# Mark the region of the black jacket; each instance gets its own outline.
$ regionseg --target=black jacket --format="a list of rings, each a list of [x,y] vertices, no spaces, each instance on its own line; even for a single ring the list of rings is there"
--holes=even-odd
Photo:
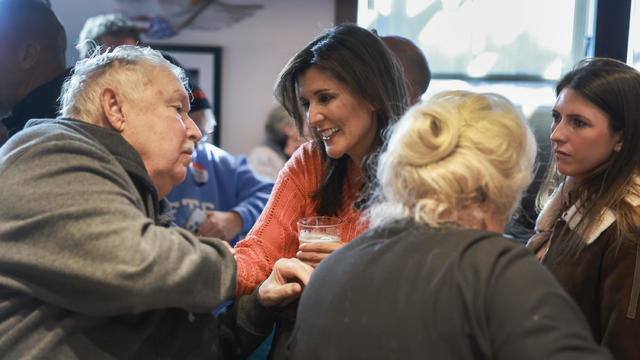
[[[64,71],[48,82],[38,87],[28,94],[15,105],[11,111],[0,120],[7,130],[9,139],[19,131],[23,129],[28,120],[36,118],[56,118],[59,104],[59,98],[62,86],[67,77],[71,74],[72,68],[69,68]]]

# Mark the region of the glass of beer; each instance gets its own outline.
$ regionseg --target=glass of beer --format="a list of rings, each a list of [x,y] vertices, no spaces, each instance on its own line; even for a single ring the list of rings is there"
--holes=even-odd
[[[297,223],[299,241],[300,245],[308,243],[329,242],[337,242],[341,241],[341,227],[342,221],[339,217],[321,216],[314,216],[301,219]]]

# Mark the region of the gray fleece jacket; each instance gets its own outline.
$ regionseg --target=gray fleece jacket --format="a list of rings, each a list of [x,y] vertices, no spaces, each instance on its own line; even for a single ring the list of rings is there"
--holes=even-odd
[[[232,255],[219,240],[199,238],[180,228],[167,226],[161,215],[161,202],[137,152],[116,132],[75,120],[59,119],[38,119],[30,122],[25,129],[0,148],[0,358],[139,359],[236,358],[250,352],[271,329],[274,315],[259,303],[256,294],[237,300],[232,308],[217,319],[211,314],[212,310],[234,295],[236,280],[236,265]]]

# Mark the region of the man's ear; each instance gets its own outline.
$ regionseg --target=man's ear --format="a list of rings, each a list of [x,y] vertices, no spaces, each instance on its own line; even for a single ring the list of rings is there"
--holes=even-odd
[[[124,131],[125,123],[125,117],[122,105],[123,97],[117,93],[117,91],[109,87],[105,87],[100,94],[100,103],[107,122],[115,131],[120,132]]]
[[[29,41],[22,44],[19,49],[19,64],[21,69],[24,70],[28,69],[34,66],[38,60],[41,53],[41,45],[35,42]]]

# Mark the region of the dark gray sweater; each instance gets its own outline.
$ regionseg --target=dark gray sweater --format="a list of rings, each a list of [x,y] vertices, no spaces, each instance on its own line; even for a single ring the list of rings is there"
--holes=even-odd
[[[611,359],[606,351],[595,344],[581,312],[553,278],[538,262],[531,252],[520,244],[490,232],[466,229],[437,230],[405,219],[368,231],[331,255],[316,268],[300,300],[295,328],[290,344],[293,359],[545,359]]]
[[[234,294],[236,281],[236,265],[232,255],[219,240],[198,238],[183,229],[165,226],[155,189],[137,152],[118,133],[79,121],[58,119],[31,120],[24,130],[9,140],[0,151],[0,358],[121,359],[173,358],[177,359],[234,357],[249,351],[272,327],[273,315],[260,305],[255,294],[241,299],[218,320],[210,312]]]

